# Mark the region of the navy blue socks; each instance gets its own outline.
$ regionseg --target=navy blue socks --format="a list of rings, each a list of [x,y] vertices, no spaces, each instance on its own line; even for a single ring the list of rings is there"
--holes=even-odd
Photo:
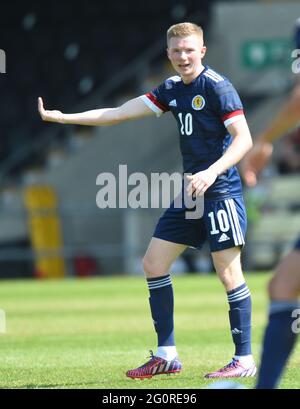
[[[158,347],[175,346],[174,333],[174,320],[173,316],[174,310],[174,300],[172,284],[170,274],[159,277],[147,279],[148,286],[150,293],[150,297],[149,299],[152,317],[154,325],[158,338]]]
[[[227,291],[228,300],[230,307],[229,316],[231,332],[234,344],[235,344],[235,356],[237,357],[251,355],[251,316],[252,308],[251,297],[249,289],[245,283],[240,286],[228,292]]]
[[[297,331],[292,327],[296,319],[292,314],[295,309],[299,309],[299,304],[296,299],[295,301],[272,301],[270,305],[269,316],[269,321],[265,333],[264,338],[262,355],[258,381],[256,388],[259,389],[274,389],[278,384],[283,371],[290,354],[293,349],[297,335]]]

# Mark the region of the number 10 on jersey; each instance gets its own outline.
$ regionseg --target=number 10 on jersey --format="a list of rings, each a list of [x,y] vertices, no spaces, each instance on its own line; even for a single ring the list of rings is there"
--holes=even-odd
[[[187,113],[186,115],[181,114],[183,113],[178,113],[178,116],[180,121],[181,127],[180,129],[181,135],[191,135],[193,132],[193,124],[192,120],[193,118],[191,113]]]

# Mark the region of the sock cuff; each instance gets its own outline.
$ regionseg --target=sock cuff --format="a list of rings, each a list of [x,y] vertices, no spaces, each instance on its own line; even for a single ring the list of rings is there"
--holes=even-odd
[[[228,292],[227,293],[228,302],[231,303],[235,302],[240,301],[247,298],[251,295],[250,291],[246,283],[245,283],[240,286]]]
[[[269,306],[269,315],[275,314],[287,311],[291,311],[300,308],[300,303],[297,301],[299,300],[290,300],[286,301],[271,301],[270,305]]]
[[[170,274],[159,277],[153,278],[148,278],[147,281],[149,290],[151,290],[158,289],[163,287],[172,285],[171,277]]]

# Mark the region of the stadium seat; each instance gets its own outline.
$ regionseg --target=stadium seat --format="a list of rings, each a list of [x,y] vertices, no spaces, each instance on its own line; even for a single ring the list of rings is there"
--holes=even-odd
[[[272,184],[267,199],[268,205],[274,206],[276,208],[284,208],[293,206],[297,205],[300,206],[300,182],[299,175],[289,175],[285,176],[277,177],[272,180]]]
[[[299,214],[281,210],[266,213],[261,215],[260,219],[255,222],[250,228],[249,235],[249,242],[248,247],[251,252],[251,258],[252,268],[272,268],[286,250],[287,248],[292,247],[293,241],[299,233],[300,229],[300,219]]]

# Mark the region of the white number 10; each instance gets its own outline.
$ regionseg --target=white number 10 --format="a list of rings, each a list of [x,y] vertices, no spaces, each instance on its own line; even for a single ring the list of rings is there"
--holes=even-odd
[[[221,231],[222,232],[227,232],[230,228],[230,227],[227,214],[225,210],[221,209],[222,210],[218,210],[217,215],[217,219],[219,227],[220,230],[217,229],[216,226],[215,216],[213,212],[211,212],[207,215],[210,217],[211,221],[211,225],[212,229],[210,232],[211,235],[217,234]]]
[[[185,116],[184,121],[183,119],[183,115],[182,113],[178,113],[178,116],[181,124],[181,128],[180,131],[182,135],[191,135],[193,132],[192,114],[191,113],[187,113]]]

